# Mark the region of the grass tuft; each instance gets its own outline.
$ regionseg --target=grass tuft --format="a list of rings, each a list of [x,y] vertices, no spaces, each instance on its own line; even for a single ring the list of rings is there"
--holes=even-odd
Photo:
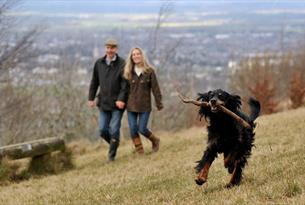
[[[298,183],[295,181],[289,181],[287,184],[286,189],[285,187],[284,195],[288,197],[292,197],[296,196],[300,194],[302,194],[302,189],[299,184],[300,183]]]
[[[8,159],[7,158],[3,158],[2,160],[1,158],[0,165],[0,183],[9,179],[10,173],[10,167],[8,161]]]

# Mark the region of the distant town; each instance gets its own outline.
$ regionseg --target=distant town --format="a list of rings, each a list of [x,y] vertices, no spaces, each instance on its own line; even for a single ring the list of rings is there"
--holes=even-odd
[[[170,14],[166,17],[155,14],[84,14],[53,14],[46,14],[47,18],[43,31],[32,46],[37,55],[14,68],[11,72],[18,73],[15,80],[19,82],[24,75],[45,76],[39,80],[32,82],[40,85],[55,83],[50,76],[56,75],[63,67],[61,62],[68,62],[74,67],[70,70],[79,76],[78,85],[87,86],[95,60],[103,55],[103,41],[109,37],[116,37],[120,43],[119,55],[126,57],[130,48],[134,46],[140,46],[145,50],[152,64],[156,67],[164,82],[175,79],[179,74],[192,76],[195,89],[209,89],[217,87],[227,88],[228,75],[241,58],[265,52],[272,52],[281,53],[297,49],[300,44],[305,42],[305,10],[272,10],[268,11],[261,10],[248,12],[227,13],[222,11],[196,13]],[[31,28],[32,23],[41,24],[41,14],[33,13],[29,16],[32,20],[17,32]],[[21,16],[30,14],[20,13]],[[158,24],[158,16],[161,20]],[[12,38],[12,45],[15,40]]]

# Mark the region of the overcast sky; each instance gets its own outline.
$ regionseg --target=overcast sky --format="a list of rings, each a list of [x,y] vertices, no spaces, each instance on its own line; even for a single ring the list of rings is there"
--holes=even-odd
[[[279,0],[205,0],[174,0],[170,1],[160,0],[24,0],[20,9],[27,11],[48,12],[91,13],[101,12],[114,13],[134,13],[132,12],[141,13],[156,13],[164,2],[171,2],[171,4],[176,11],[211,11],[221,9],[239,11],[255,9],[305,9],[305,0],[285,0],[287,1]]]

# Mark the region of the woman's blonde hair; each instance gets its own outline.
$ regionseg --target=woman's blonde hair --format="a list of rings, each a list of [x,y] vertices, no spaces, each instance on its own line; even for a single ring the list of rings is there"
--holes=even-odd
[[[123,75],[125,79],[130,80],[131,80],[132,72],[134,68],[135,64],[132,59],[132,55],[133,51],[137,49],[142,54],[143,62],[143,71],[144,73],[148,73],[153,70],[153,66],[149,63],[143,50],[139,47],[135,47],[131,49],[126,60],[126,64],[124,68],[124,73]]]

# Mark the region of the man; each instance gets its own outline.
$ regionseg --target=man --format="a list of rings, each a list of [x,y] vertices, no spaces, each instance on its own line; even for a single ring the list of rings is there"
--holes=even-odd
[[[93,73],[90,85],[89,91],[88,102],[88,106],[92,108],[92,107],[99,106],[100,116],[99,128],[100,130],[100,136],[109,144],[108,161],[114,161],[116,154],[120,141],[120,131],[121,121],[128,95],[128,82],[122,77],[123,69],[125,65],[125,61],[117,54],[118,48],[118,42],[114,39],[108,39],[105,43],[105,56],[97,60],[94,66]],[[97,96],[95,95],[99,87],[99,92]],[[95,101],[95,97],[97,97],[97,104]]]

